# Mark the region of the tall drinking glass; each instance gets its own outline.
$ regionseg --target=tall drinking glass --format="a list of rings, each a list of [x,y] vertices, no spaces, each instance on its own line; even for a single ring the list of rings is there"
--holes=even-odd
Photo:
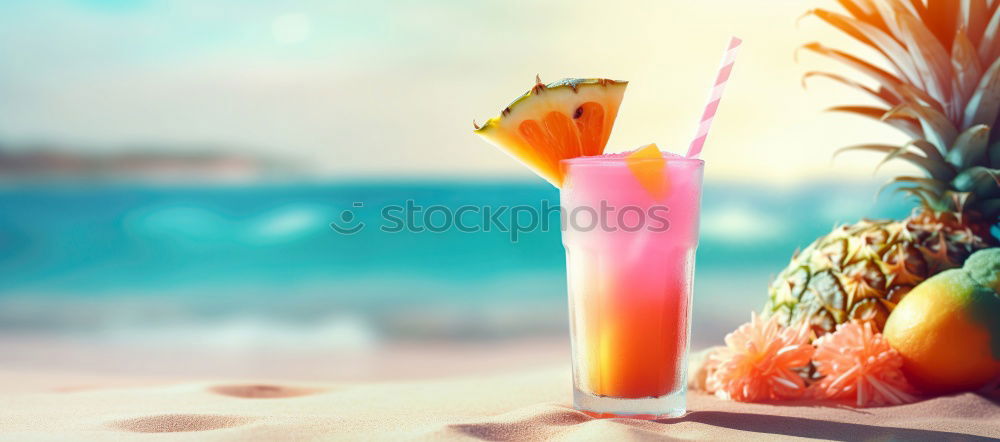
[[[631,159],[618,155],[574,158],[561,162],[565,177],[561,192],[564,219],[563,242],[566,250],[573,363],[574,405],[577,409],[603,416],[626,416],[648,418],[680,416],[686,412],[686,362],[689,344],[691,303],[695,254],[697,245],[703,161],[666,154],[661,158]]]

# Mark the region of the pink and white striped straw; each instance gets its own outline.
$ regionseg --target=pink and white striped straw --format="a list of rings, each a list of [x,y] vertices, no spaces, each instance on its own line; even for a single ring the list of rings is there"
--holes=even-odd
[[[739,46],[743,41],[736,37],[731,37],[716,79],[708,102],[701,118],[696,136],[690,145],[686,156],[689,158],[694,158],[699,156],[702,150],[718,108],[724,90],[731,73]]]

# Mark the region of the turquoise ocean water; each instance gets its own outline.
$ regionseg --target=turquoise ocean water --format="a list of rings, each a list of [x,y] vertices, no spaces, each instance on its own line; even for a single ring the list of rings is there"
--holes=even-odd
[[[509,232],[382,232],[381,208],[390,205],[440,206],[450,208],[558,204],[558,192],[544,184],[512,182],[413,182],[277,183],[242,186],[163,186],[128,184],[21,184],[0,189],[0,333],[44,333],[113,336],[158,336],[167,339],[234,339],[274,340],[276,344],[320,342],[327,345],[360,346],[391,339],[490,339],[566,332],[564,265],[557,214],[553,213],[549,229],[522,233],[515,244]],[[828,231],[836,222],[850,222],[862,217],[898,217],[907,214],[908,203],[886,194],[875,207],[874,186],[820,184],[783,190],[744,184],[707,183],[703,198],[703,230],[697,261],[694,343],[717,342],[727,329],[747,319],[750,309],[761,307],[769,278],[783,267],[794,250]],[[351,227],[365,222],[365,228],[353,235],[339,234],[329,226],[334,220]],[[436,226],[444,222],[440,209],[428,219]],[[476,225],[476,214],[465,218],[468,225]]]

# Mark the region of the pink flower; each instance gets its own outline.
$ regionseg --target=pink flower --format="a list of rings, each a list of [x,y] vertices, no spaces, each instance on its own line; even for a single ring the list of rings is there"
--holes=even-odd
[[[793,328],[782,328],[775,315],[765,321],[753,313],[750,321],[725,337],[726,347],[710,355],[711,360],[706,363],[715,369],[710,372],[706,383],[707,390],[723,398],[746,402],[801,398],[807,391],[804,380],[793,369],[807,366],[815,349],[809,342],[809,329],[807,324]]]
[[[813,386],[816,397],[823,399],[855,399],[857,407],[889,405],[896,405],[916,401],[913,388],[906,380],[901,371],[902,357],[888,343],[881,334],[874,331],[870,322],[860,323],[856,321],[839,325],[834,333],[825,335],[816,341],[817,349],[814,355],[814,364],[823,378]]]

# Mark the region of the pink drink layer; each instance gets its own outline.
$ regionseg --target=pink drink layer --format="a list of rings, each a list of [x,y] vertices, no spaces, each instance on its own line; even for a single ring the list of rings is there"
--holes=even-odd
[[[667,154],[661,159],[638,160],[628,163],[622,154],[574,158],[563,162],[565,181],[560,194],[567,218],[562,240],[566,249],[575,384],[578,390],[594,395],[618,398],[658,397],[681,390],[684,384],[695,251],[697,245],[699,210],[703,161]],[[649,189],[649,176],[655,177],[662,190],[658,199]],[[637,177],[649,171],[645,185]],[[598,224],[592,226],[592,215],[596,213]]]

